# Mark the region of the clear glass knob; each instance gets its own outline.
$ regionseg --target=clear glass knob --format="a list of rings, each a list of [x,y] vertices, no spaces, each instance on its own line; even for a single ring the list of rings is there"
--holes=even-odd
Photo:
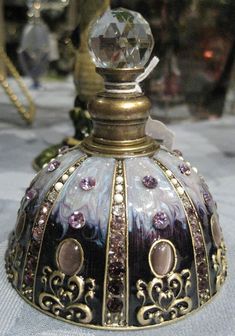
[[[89,47],[93,60],[97,67],[108,68],[129,68],[144,67],[150,56],[154,45],[154,41],[149,24],[139,13],[122,8],[112,10],[107,10],[91,27],[89,39]]]

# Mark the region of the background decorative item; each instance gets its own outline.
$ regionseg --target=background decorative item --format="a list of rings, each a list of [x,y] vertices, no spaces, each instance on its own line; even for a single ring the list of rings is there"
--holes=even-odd
[[[35,116],[35,112],[36,108],[31,96],[19,73],[18,72],[15,67],[2,48],[0,48],[0,62],[2,65],[2,69],[0,69],[0,83],[3,88],[11,101],[18,111],[24,120],[30,125],[33,121]],[[23,95],[26,99],[28,104],[28,108],[24,106],[21,102],[19,97],[17,97],[17,96],[12,89],[9,84],[5,74],[5,71],[9,72],[9,73],[15,80],[20,88]]]
[[[40,78],[46,71],[48,67],[49,57],[49,31],[46,25],[42,21],[40,13],[41,11],[41,0],[35,0],[33,1],[28,1],[29,10],[28,14],[29,20],[23,31],[22,36],[20,47],[18,51],[20,61],[24,71],[28,76],[32,78],[33,84],[33,88],[38,89],[40,86]]]
[[[37,171],[45,164],[58,154],[58,151],[61,146],[67,146],[71,147],[76,145],[88,135],[90,134],[92,128],[92,124],[89,113],[87,109],[87,103],[96,93],[102,89],[103,85],[103,80],[95,71],[95,67],[91,59],[88,49],[88,38],[89,26],[92,21],[106,10],[110,2],[109,0],[100,0],[98,1],[90,0],[78,2],[74,7],[74,11],[79,5],[80,12],[78,20],[79,24],[72,37],[76,50],[74,74],[74,78],[77,91],[77,95],[74,108],[69,112],[75,129],[75,133],[73,137],[66,138],[59,144],[51,146],[38,155],[33,162],[33,166]]]

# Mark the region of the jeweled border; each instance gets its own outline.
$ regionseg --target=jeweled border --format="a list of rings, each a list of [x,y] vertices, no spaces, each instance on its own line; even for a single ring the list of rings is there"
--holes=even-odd
[[[102,322],[103,326],[112,327],[124,327],[128,325],[128,310],[129,312],[128,303],[129,282],[128,269],[128,237],[127,206],[126,177],[124,161],[120,160],[117,160],[114,170],[113,181],[112,195],[110,211],[110,215],[107,233],[106,246],[106,256],[105,273],[104,284],[103,305]],[[109,285],[112,281],[120,281],[122,288],[122,292],[116,295],[109,290]],[[119,311],[115,312],[110,311],[109,306],[110,300],[119,300],[118,302],[122,304],[122,307]],[[120,263],[121,274],[118,276],[113,275],[110,270],[118,263]]]
[[[197,277],[198,301],[199,305],[203,304],[209,300],[211,296],[210,273],[208,259],[208,255],[207,251],[201,223],[194,205],[188,194],[186,192],[182,185],[170,169],[169,169],[161,162],[157,159],[153,158],[154,162],[160,167],[164,174],[167,178],[176,192],[181,201],[183,205],[189,228],[192,240],[194,256],[196,273]],[[206,274],[200,274],[200,268],[206,269]],[[202,241],[200,247],[197,247],[198,241]]]
[[[30,301],[35,302],[34,294],[35,290],[36,277],[41,250],[44,235],[47,224],[49,218],[54,205],[64,185],[70,177],[83,162],[87,159],[87,155],[84,155],[78,159],[65,170],[57,180],[53,184],[47,193],[38,211],[32,228],[31,237],[28,244],[27,251],[24,263],[21,285],[21,291],[24,296]],[[39,227],[41,231],[41,236],[36,239],[33,236],[33,232]],[[32,277],[32,280],[27,284],[26,276]],[[43,214],[44,221],[43,224],[39,224],[40,219]],[[45,209],[47,210],[45,214]]]

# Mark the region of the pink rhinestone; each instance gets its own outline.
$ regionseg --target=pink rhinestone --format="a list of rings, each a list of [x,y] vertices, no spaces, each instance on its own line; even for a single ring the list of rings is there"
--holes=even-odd
[[[59,161],[55,160],[51,161],[48,165],[47,169],[50,173],[51,172],[55,170],[59,167],[60,163]]]
[[[158,212],[154,215],[153,220],[153,224],[156,229],[160,229],[161,230],[166,228],[170,223],[169,219],[166,213],[165,213],[161,211],[159,212]]]
[[[68,222],[71,227],[75,229],[79,229],[83,227],[85,224],[85,217],[82,212],[76,211],[74,211],[72,215],[69,218]]]
[[[80,182],[80,185],[81,189],[86,190],[84,191],[88,191],[94,188],[96,184],[96,180],[94,178],[90,177],[85,177],[87,178],[83,178]]]
[[[36,189],[32,188],[30,189],[29,187],[26,191],[26,194],[25,195],[27,200],[31,201],[32,200],[37,197],[38,193]]]

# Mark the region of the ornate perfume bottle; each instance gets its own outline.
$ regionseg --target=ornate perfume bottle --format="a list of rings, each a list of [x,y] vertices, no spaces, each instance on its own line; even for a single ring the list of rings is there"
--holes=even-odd
[[[47,314],[74,324],[96,328],[113,329],[131,329],[163,325],[182,318],[202,306],[213,297],[225,280],[227,269],[225,249],[215,204],[205,182],[183,157],[179,151],[169,151],[144,134],[150,103],[136,85],[137,77],[144,72],[143,68],[150,56],[153,45],[153,39],[148,23],[137,13],[123,9],[106,12],[91,29],[89,45],[99,74],[105,78],[105,91],[97,95],[89,106],[95,132],[78,147],[68,151],[64,150],[35,177],[22,200],[15,229],[11,236],[6,257],[6,271],[13,286],[28,303]]]

